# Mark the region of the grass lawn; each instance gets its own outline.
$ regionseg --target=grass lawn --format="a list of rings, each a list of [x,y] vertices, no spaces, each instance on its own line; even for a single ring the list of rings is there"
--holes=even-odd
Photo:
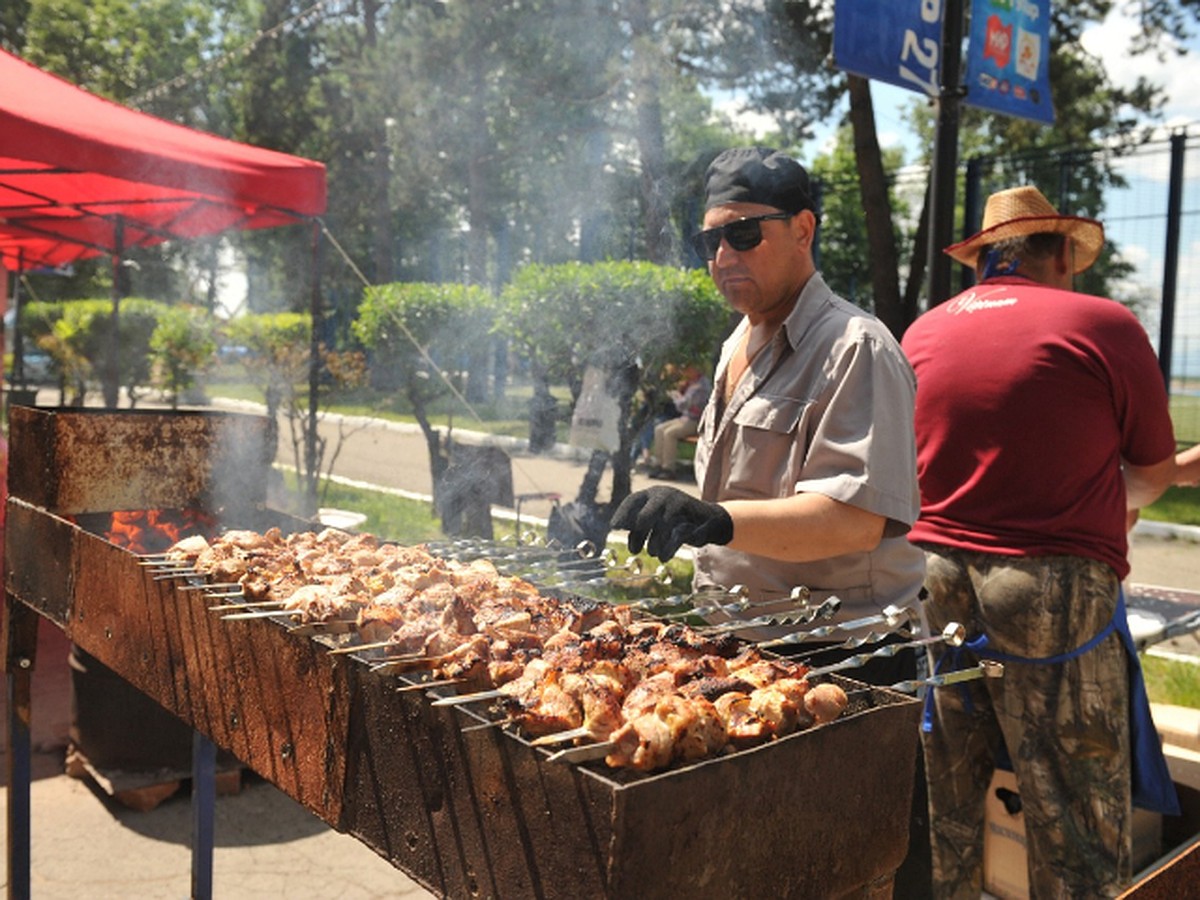
[[[1163,659],[1150,655],[1142,654],[1140,658],[1148,695],[1152,702],[1195,708],[1200,708],[1200,664]]]
[[[1200,487],[1171,487],[1158,501],[1141,511],[1141,517],[1148,520],[1168,522],[1184,525],[1200,526]]]
[[[368,520],[357,530],[372,534],[382,539],[403,544],[416,544],[443,538],[439,521],[428,504],[399,497],[386,493],[330,483],[324,502],[326,506],[354,511],[366,515]]]

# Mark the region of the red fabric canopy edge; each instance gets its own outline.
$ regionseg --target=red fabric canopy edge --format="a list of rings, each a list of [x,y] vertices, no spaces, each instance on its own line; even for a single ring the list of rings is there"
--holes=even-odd
[[[114,228],[81,228],[78,220],[99,217],[110,227],[117,217],[132,226],[148,225],[145,243],[215,233],[225,229],[268,227],[319,215],[326,209],[326,170],[321,163],[211,135],[124,107],[81,89],[6,52],[0,50],[0,155],[7,167],[0,170],[0,250],[5,266],[14,269],[19,245],[25,266],[51,264],[117,250],[102,239],[87,246],[62,246],[80,232],[115,232]],[[182,215],[177,232],[162,216],[163,187],[183,193],[185,200],[204,209],[204,215]],[[72,219],[74,225],[58,230],[56,224]],[[225,214],[214,214],[215,207],[227,207]],[[197,229],[197,220],[213,223]]]

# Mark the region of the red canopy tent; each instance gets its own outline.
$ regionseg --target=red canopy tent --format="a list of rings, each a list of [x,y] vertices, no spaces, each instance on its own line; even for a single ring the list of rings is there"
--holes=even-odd
[[[113,255],[115,267],[127,248],[217,234],[225,231],[286,225],[312,218],[326,210],[326,172],[321,163],[221,138],[138,112],[92,94],[0,50],[0,269],[15,271],[66,264],[103,254]],[[117,404],[116,327],[104,386],[107,406]],[[319,309],[314,252],[313,300],[314,336]],[[117,319],[120,294],[114,277],[112,318]],[[0,271],[0,312],[4,303],[4,271]]]
[[[151,245],[174,238],[194,238],[230,230],[278,226],[317,216],[326,210],[325,166],[313,161],[220,138],[129,109],[89,93],[0,50],[0,263],[9,270],[61,265],[101,254],[120,254],[125,248]]]

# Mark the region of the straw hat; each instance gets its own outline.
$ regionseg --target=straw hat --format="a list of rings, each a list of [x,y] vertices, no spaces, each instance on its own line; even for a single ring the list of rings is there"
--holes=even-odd
[[[1063,233],[1075,243],[1075,274],[1082,272],[1095,262],[1104,244],[1104,229],[1101,223],[1093,219],[1059,214],[1036,187],[1022,186],[994,193],[987,200],[981,230],[970,238],[945,248],[945,253],[964,265],[975,267],[979,251],[983,248],[1012,238],[1040,233]]]

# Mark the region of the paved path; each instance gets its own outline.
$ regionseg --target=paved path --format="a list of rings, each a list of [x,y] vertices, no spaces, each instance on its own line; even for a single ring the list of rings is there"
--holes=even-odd
[[[428,449],[423,434],[417,425],[370,418],[331,415],[322,417],[319,430],[331,453],[339,443],[334,475],[359,483],[382,486],[428,497],[432,492]],[[565,501],[575,499],[584,477],[590,452],[558,443],[548,453],[536,455],[528,453],[528,441],[488,435],[457,426],[451,433],[453,439],[465,443],[491,443],[504,447],[512,461],[514,495],[556,493]],[[294,457],[286,423],[281,420],[278,462],[294,466]],[[217,399],[213,401],[214,408],[261,414],[264,408],[257,404]],[[544,518],[549,514],[551,503],[546,500],[530,500],[522,504],[522,513]],[[607,467],[601,483],[601,500],[611,492],[611,467]],[[634,490],[657,483],[636,472],[633,477]],[[674,485],[688,491],[698,492],[693,481],[675,481]]]

